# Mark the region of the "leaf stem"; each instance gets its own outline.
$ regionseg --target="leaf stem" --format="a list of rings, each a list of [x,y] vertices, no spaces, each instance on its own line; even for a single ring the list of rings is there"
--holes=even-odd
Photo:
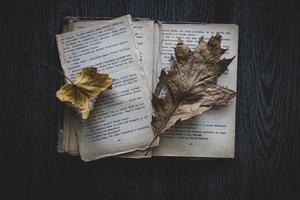
[[[46,66],[55,71],[64,77],[75,87],[76,87],[76,86],[72,80],[64,74],[65,73],[61,71],[53,66],[48,64],[42,60],[37,57],[34,56],[30,54],[29,53],[26,49],[25,47],[24,50],[25,54],[33,60],[45,66]]]
[[[186,95],[193,89],[197,80],[196,80],[188,90],[183,93],[183,94],[176,103],[173,107],[172,111],[168,113],[168,119],[165,121],[163,123],[160,127],[156,134],[156,135],[153,139],[148,147],[146,152],[145,154],[146,156],[153,143],[156,138],[162,135],[162,131],[179,106],[181,102],[185,99]],[[159,81],[155,89],[155,93],[158,97],[162,89],[161,84],[161,82]],[[199,78],[199,74],[201,73],[200,71],[197,77]],[[170,92],[169,90],[168,92]]]
[[[149,145],[146,150],[145,156],[147,156],[148,153],[151,147],[154,142],[160,135],[155,135],[155,137],[154,137]]]

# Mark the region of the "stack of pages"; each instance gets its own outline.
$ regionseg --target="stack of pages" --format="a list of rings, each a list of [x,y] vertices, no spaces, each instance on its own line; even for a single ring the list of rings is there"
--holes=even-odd
[[[151,150],[145,156],[145,152],[154,137],[151,125],[152,114],[151,95],[156,86],[161,69],[169,69],[169,60],[179,39],[185,42],[191,49],[195,48],[200,37],[204,36],[205,40],[218,33],[222,36],[222,48],[227,48],[225,58],[237,56],[230,65],[228,71],[218,79],[218,84],[236,91],[238,39],[238,26],[231,24],[208,24],[163,22],[146,19],[132,19],[129,14],[116,19],[98,18],[80,18],[72,17],[66,18],[64,25],[64,33],[57,35],[57,41],[62,68],[67,76],[72,79],[79,73],[80,69],[93,66],[97,68],[99,72],[109,73],[113,80],[112,88],[100,95],[90,116],[87,120],[78,120],[71,109],[66,108],[64,112],[64,124],[58,138],[58,152],[67,152],[73,155],[80,155],[83,161],[88,161],[110,156],[116,156],[126,158],[142,158],[154,156],[167,156],[213,158],[234,158],[235,131],[235,100],[226,107],[208,111],[200,116],[177,124],[166,132],[163,137],[153,143]]]

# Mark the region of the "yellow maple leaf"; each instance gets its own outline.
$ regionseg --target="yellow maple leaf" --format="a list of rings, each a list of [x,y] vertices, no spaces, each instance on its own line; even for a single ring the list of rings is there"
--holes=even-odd
[[[61,101],[69,105],[78,109],[83,119],[87,119],[90,113],[94,106],[96,99],[100,94],[100,93],[104,91],[109,87],[110,87],[112,83],[112,79],[110,78],[108,74],[103,74],[97,73],[97,69],[93,67],[88,67],[82,69],[73,82],[63,85],[56,93],[56,97]]]

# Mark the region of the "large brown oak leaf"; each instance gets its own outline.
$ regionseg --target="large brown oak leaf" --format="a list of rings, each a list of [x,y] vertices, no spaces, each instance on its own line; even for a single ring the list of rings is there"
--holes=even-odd
[[[234,58],[228,59],[220,59],[226,50],[221,48],[221,36],[217,34],[217,35],[210,38],[208,42],[204,41],[203,36],[199,40],[198,45],[194,51],[191,51],[189,47],[181,41],[179,41],[175,49],[175,53],[176,59],[171,56],[170,65],[170,70],[167,72],[162,69],[155,92],[152,99],[152,104],[155,111],[152,121],[152,127],[156,136],[160,136],[165,131],[174,125],[178,121],[186,120],[196,116],[210,109],[214,106],[223,106],[229,103],[230,100],[235,97],[235,92],[231,90],[218,85],[217,84],[218,77],[226,71],[228,66]]]

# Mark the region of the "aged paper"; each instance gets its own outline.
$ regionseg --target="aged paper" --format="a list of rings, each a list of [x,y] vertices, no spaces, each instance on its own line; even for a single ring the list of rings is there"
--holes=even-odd
[[[153,54],[154,32],[154,22],[153,20],[141,19],[139,20],[137,19],[132,22],[133,28],[133,32],[137,48],[138,48],[139,56],[142,66],[144,70],[146,80],[150,91],[152,91],[152,83],[153,77],[152,79],[153,61]],[[77,20],[79,21],[74,21],[70,27],[70,31],[74,31],[82,28],[86,28],[95,25],[101,25],[108,24],[112,22],[112,20]]]
[[[198,117],[179,123],[173,128],[169,129],[161,139],[159,146],[153,149],[153,156],[172,156],[195,157],[226,158],[234,158],[235,130],[235,109],[236,105],[235,100],[228,106],[215,110],[210,110]],[[204,36],[206,40],[218,32],[222,37],[222,47],[228,49],[224,56],[227,58],[236,57],[230,65],[228,72],[221,76],[218,81],[218,84],[229,88],[236,91],[238,40],[238,28],[236,25],[224,24],[173,24],[163,23],[159,25],[159,33],[155,33],[160,37],[160,47],[158,55],[158,63],[155,70],[154,86],[156,84],[162,68],[168,69],[170,56],[174,54],[174,50],[179,38],[185,42],[190,48],[195,48],[200,37]]]
[[[63,119],[63,126],[61,130],[59,131],[58,138],[57,151],[61,153],[68,153],[72,155],[79,155],[79,152],[78,141],[75,126],[75,120],[77,119],[73,119],[75,112],[69,108],[64,108]]]
[[[135,39],[139,52],[140,60],[145,73],[145,74],[150,92],[152,85],[153,53],[154,27],[154,21],[145,19],[137,20],[137,19],[133,21],[133,30]],[[62,138],[59,139],[58,150],[60,152],[67,152],[73,155],[78,155],[78,146],[77,137],[75,133],[74,125],[71,122],[75,120],[69,120],[72,116],[67,109],[64,115],[64,123],[64,128],[60,134]],[[111,23],[111,20],[97,19],[84,19],[70,18],[68,23],[64,28],[64,32],[79,30],[77,29],[86,28],[95,25],[106,24]],[[145,157],[145,152],[141,151],[137,151],[125,154],[119,156],[124,157],[136,158],[151,157],[151,149]]]
[[[150,94],[141,67],[132,31],[130,17],[126,16],[111,21],[111,23],[102,25],[97,25],[75,31],[57,35],[60,56],[63,68],[68,76],[72,78],[77,74],[82,67],[91,66],[96,66],[100,70],[110,74],[114,80],[114,86],[112,90],[105,92],[95,106],[95,110],[88,120],[79,123],[77,131],[79,142],[80,153],[83,160],[91,160],[107,156],[111,156],[146,148],[149,144],[153,137],[151,126],[151,111]]]

